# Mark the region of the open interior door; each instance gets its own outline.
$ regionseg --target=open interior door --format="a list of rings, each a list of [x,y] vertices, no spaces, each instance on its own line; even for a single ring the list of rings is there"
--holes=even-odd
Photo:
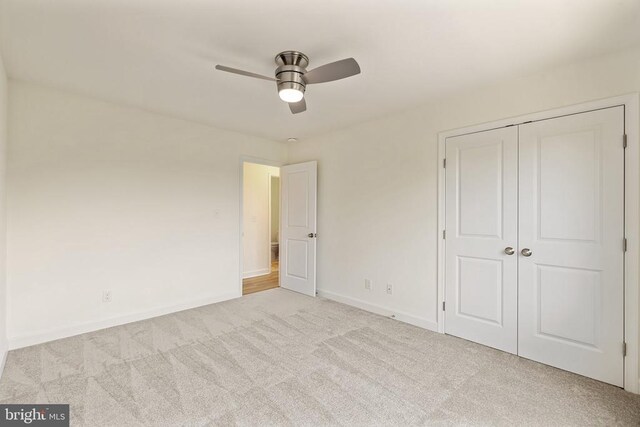
[[[312,296],[316,296],[316,246],[317,196],[317,161],[313,161],[298,164],[288,165],[281,168],[281,221],[280,252],[280,287]]]

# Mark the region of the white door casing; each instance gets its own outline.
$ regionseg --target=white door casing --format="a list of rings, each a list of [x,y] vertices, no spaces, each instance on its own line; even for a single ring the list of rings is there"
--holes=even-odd
[[[518,135],[516,126],[448,138],[446,142],[446,294],[446,333],[481,343],[511,353],[517,353],[517,226]]]
[[[530,248],[532,255],[526,258],[519,252],[519,314],[518,347],[521,356],[619,386],[623,385],[624,257],[624,149],[622,143],[624,131],[624,109],[620,106],[520,125],[519,199],[520,237],[520,251]]]
[[[316,244],[317,208],[317,161],[283,166],[280,171],[281,187],[281,200],[280,283],[281,287],[311,296],[316,296]]]

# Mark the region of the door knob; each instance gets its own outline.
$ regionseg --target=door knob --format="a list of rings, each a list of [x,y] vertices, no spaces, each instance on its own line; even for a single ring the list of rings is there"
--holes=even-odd
[[[506,247],[504,250],[505,254],[509,255],[513,255],[515,252],[514,248],[510,247]]]
[[[532,251],[528,248],[524,248],[523,250],[522,248],[521,254],[526,257],[530,257],[532,255]]]
[[[313,238],[317,236],[315,233],[309,233],[308,236],[309,238]]]

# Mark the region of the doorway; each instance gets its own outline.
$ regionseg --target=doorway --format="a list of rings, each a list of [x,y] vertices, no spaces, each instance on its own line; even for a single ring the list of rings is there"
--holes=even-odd
[[[243,162],[242,173],[242,192],[243,196],[242,213],[242,267],[242,294],[246,295],[279,287],[280,219],[280,167],[248,162]]]
[[[317,204],[317,161],[309,161],[301,163],[285,165],[269,161],[242,157],[239,164],[240,186],[240,258],[239,281],[240,294],[245,295],[279,287],[310,296],[316,296]],[[273,231],[277,222],[277,233]]]

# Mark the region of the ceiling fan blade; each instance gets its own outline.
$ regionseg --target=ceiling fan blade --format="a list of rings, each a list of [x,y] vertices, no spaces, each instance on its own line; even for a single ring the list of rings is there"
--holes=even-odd
[[[354,58],[349,58],[342,60],[324,65],[307,72],[303,76],[303,78],[307,84],[323,83],[337,80],[352,76],[360,73],[361,71],[358,64]]]
[[[277,81],[276,79],[271,77],[265,76],[258,74],[237,69],[220,65],[216,65],[215,67],[217,70],[224,71],[245,76],[272,81]]]
[[[294,114],[300,113],[306,111],[306,102],[304,98],[300,101],[295,103],[289,103],[290,111]]]

